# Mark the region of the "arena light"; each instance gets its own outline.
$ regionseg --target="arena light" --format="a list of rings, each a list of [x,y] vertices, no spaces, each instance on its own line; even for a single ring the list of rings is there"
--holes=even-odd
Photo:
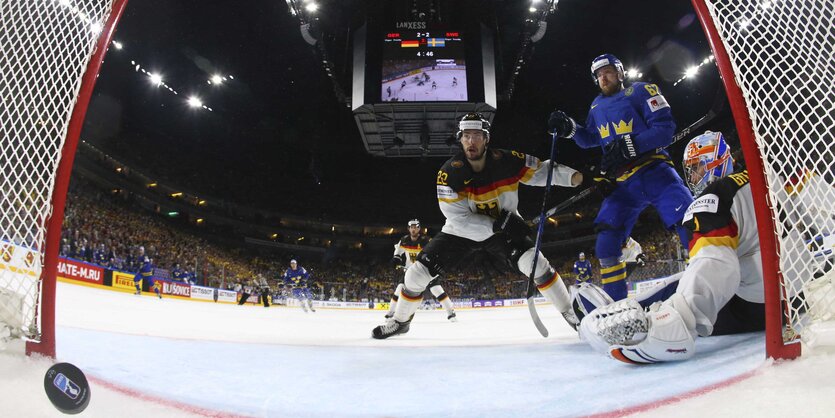
[[[93,22],[90,26],[90,29],[93,34],[97,35],[101,32],[103,27],[101,23],[97,22]]]
[[[537,11],[536,7],[530,7],[529,10],[529,12],[533,13]]]
[[[305,7],[306,11],[313,13],[317,11],[319,7],[317,3],[313,2],[309,2]]]
[[[114,47],[118,50],[124,49],[123,48],[123,44],[117,41],[113,41],[112,43]]]
[[[685,78],[691,78],[697,75],[699,70],[699,66],[690,66],[685,72]]]
[[[158,86],[162,84],[163,82],[161,75],[154,73],[148,73],[150,80],[154,85]]]
[[[628,78],[633,79],[639,77],[640,72],[636,69],[633,68],[629,69],[628,69],[626,74]]]
[[[224,82],[224,77],[221,76],[217,74],[216,74],[211,77],[211,82],[215,84],[222,84],[223,80]]]
[[[197,108],[198,107],[202,107],[203,105],[199,98],[198,99],[196,96],[192,96],[188,98],[187,102],[189,106]]]

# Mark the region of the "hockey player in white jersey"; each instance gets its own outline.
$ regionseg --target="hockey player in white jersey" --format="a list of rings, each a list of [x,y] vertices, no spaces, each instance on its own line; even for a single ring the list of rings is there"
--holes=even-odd
[[[622,300],[596,309],[583,318],[579,330],[580,336],[596,350],[620,361],[632,364],[643,364],[690,359],[694,355],[695,337],[761,331],[765,328],[763,278],[758,232],[747,171],[734,173],[730,150],[721,133],[708,131],[690,141],[686,148],[683,162],[688,186],[698,197],[685,212],[683,223],[691,235],[689,243],[690,262],[685,271],[664,279],[666,283],[633,299]]]
[[[519,183],[535,186],[545,186],[549,164],[529,155],[514,151],[488,148],[490,137],[490,123],[479,113],[469,113],[460,119],[457,136],[462,147],[461,151],[445,163],[438,172],[436,183],[439,206],[446,219],[442,229],[419,254],[415,263],[406,271],[404,287],[392,321],[377,327],[372,332],[373,338],[382,339],[408,332],[411,320],[421,301],[423,292],[432,280],[476,251],[484,251],[491,257],[514,268],[527,277],[530,273],[534,256],[539,258],[534,276],[538,289],[557,309],[572,326],[576,327],[577,323],[566,286],[541,252],[535,252],[530,228],[517,212]],[[575,187],[582,183],[582,174],[571,168],[555,163],[553,171],[554,183],[560,186]]]
[[[420,221],[417,219],[413,219],[408,222],[409,234],[402,237],[394,246],[394,252],[392,261],[398,268],[402,268],[404,271],[414,264],[420,251],[429,244],[429,237],[420,233]],[[440,284],[438,279],[436,278],[427,286],[432,294],[447,312],[447,319],[453,322],[457,322],[456,313],[455,314],[453,303]],[[392,318],[401,295],[404,285],[401,281],[397,285],[391,299],[389,309],[385,317],[387,319]]]

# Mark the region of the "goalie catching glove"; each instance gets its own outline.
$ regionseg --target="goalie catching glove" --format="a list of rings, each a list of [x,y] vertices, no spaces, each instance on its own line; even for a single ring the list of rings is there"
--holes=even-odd
[[[630,364],[648,364],[662,362],[686,360],[693,356],[695,348],[695,318],[683,297],[675,293],[669,300],[654,304],[645,311],[637,301],[626,299],[597,309],[588,314],[581,322],[579,331],[581,339],[589,343],[595,351],[607,354],[611,358]]]

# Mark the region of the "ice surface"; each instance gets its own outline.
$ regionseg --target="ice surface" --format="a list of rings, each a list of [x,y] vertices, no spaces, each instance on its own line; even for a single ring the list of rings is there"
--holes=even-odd
[[[320,310],[306,314],[299,309],[227,305],[145,297],[59,283],[57,360],[75,363],[91,378],[92,398],[85,415],[103,417],[225,415],[307,417],[450,417],[491,416],[550,417],[632,413],[642,416],[832,416],[835,390],[835,354],[821,353],[777,366],[764,359],[763,336],[758,334],[700,339],[697,344],[698,355],[691,361],[641,367],[622,364],[590,352],[549,304],[538,308],[552,336],[546,340],[537,334],[525,307],[458,310],[458,323],[449,323],[442,311],[418,311],[409,333],[380,342],[370,338],[371,329],[383,321],[383,311]],[[49,361],[0,353],[0,416],[61,416],[48,402],[41,386]]]

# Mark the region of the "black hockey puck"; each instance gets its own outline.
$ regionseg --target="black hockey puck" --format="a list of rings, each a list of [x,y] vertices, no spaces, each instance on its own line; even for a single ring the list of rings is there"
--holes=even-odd
[[[72,364],[66,363],[58,363],[49,368],[44,379],[44,388],[49,399],[58,410],[66,414],[76,414],[82,412],[88,405],[90,398],[90,388],[86,378],[82,371]]]

